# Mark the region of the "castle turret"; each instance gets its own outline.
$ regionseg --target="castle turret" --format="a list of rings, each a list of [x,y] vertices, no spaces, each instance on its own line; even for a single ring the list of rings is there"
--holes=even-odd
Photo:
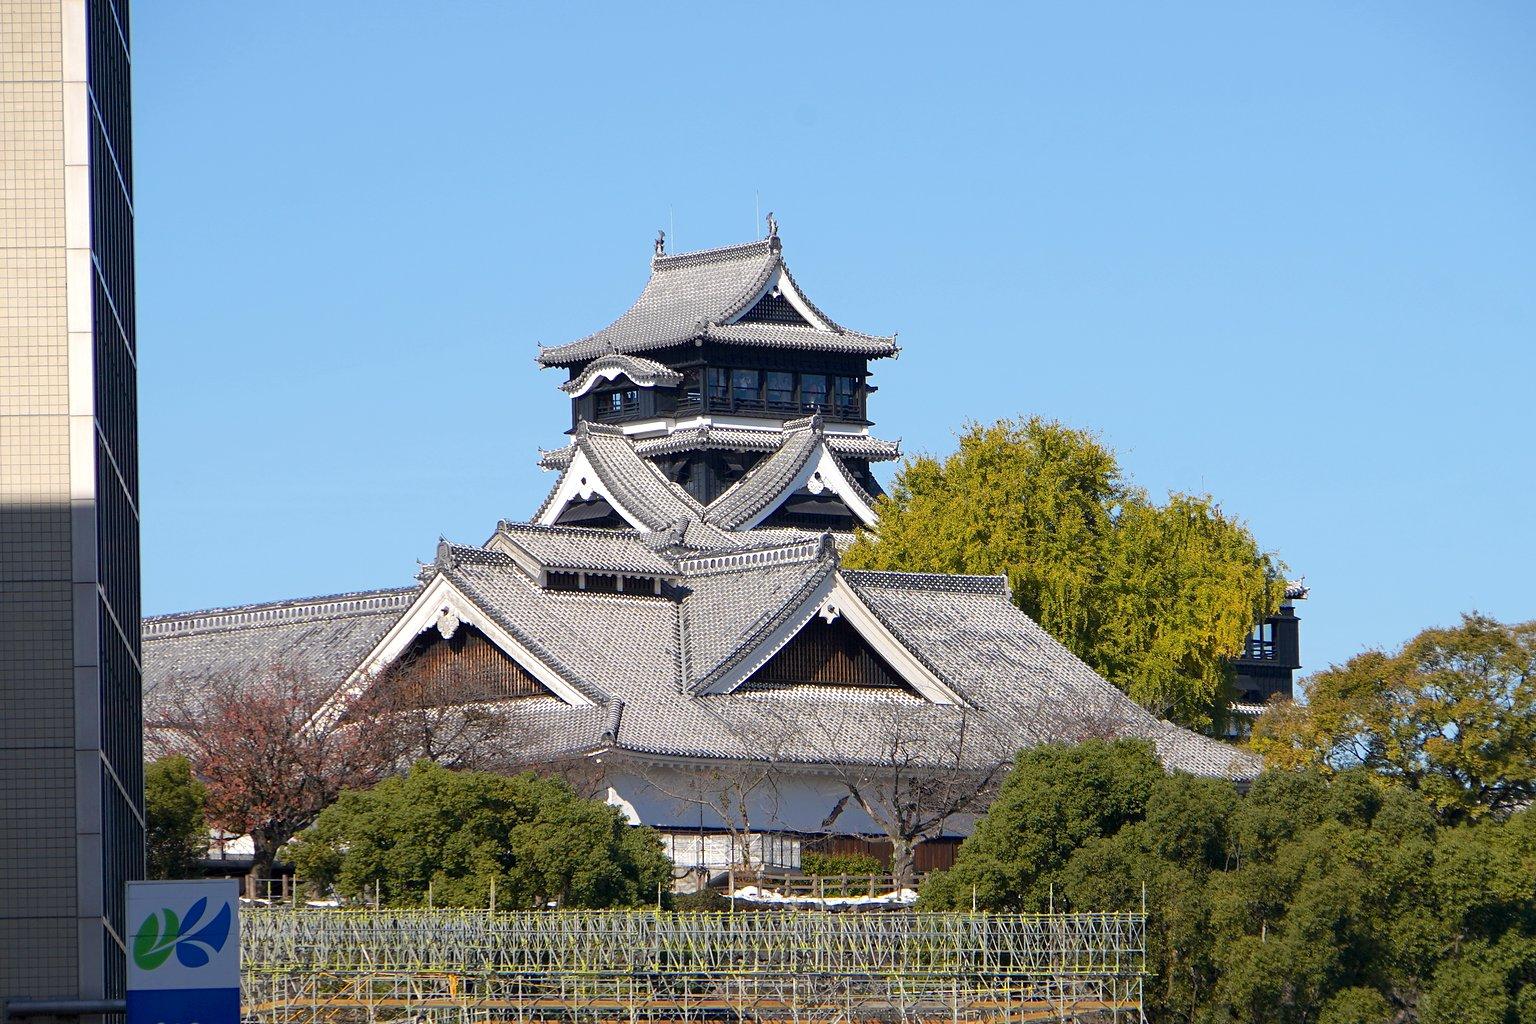
[[[898,354],[895,338],[854,332],[836,323],[807,298],[785,265],[775,222],[768,237],[744,245],[667,255],[659,238],[648,281],[635,303],[612,324],[580,340],[539,351],[539,364],[568,371],[562,388],[572,399],[572,435],[579,441],[593,428],[619,438],[699,507],[700,519],[711,520],[708,510],[730,493],[732,508],[769,503],[727,530],[766,525],[845,531],[873,523],[872,501],[881,492],[869,469],[871,462],[899,457],[899,445],[869,434],[870,361]],[[579,506],[542,510],[555,521],[638,525],[648,513],[616,508],[614,495],[580,497]],[[580,444],[544,456],[546,467],[566,469]],[[612,477],[626,456],[606,441]]]

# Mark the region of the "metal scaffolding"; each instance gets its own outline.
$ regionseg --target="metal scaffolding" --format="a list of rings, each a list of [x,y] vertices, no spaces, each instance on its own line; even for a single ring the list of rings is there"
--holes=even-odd
[[[1141,1022],[1145,947],[1144,914],[820,913],[797,912],[665,913],[642,911],[362,911],[257,909],[242,912],[243,1015],[250,1024],[464,1024],[542,1020],[625,1020],[632,1024],[712,1020],[816,1022],[939,1021],[997,1024],[1039,1020]]]

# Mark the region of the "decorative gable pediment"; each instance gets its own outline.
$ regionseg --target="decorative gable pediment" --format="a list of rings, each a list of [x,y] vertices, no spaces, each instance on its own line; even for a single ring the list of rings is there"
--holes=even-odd
[[[725,323],[762,324],[797,327],[826,332],[834,332],[834,327],[799,291],[781,264],[769,276],[755,299],[747,304],[740,314]]]
[[[427,654],[440,665],[456,653],[452,641],[468,627],[470,631],[458,642],[458,654],[473,645],[472,662],[459,662],[467,670],[473,663],[483,678],[474,685],[509,696],[536,696],[541,691],[570,705],[585,706],[595,703],[576,685],[547,664],[473,602],[441,572],[429,582],[406,611],[373,648],[335,696],[319,711],[320,716],[341,716],[381,678],[408,665],[410,659]],[[449,641],[447,647],[439,647],[439,641]]]
[[[779,468],[766,460],[724,494],[707,511],[706,518],[717,525],[737,531],[751,530],[761,525],[786,505],[807,501],[829,507],[834,500],[858,523],[871,528],[878,522],[871,498],[847,473],[822,436],[817,438],[814,448],[789,479],[773,479],[772,471]]]
[[[788,616],[746,657],[702,687],[700,692],[720,694],[745,688],[770,689],[788,685],[838,685],[885,690],[902,689],[932,703],[948,705],[963,704],[963,700],[885,626],[838,572],[831,572],[794,614]],[[803,679],[806,674],[820,678]]]
[[[494,644],[481,630],[450,615],[440,616],[434,627],[419,633],[397,660],[374,681],[369,693],[382,701],[384,707],[397,710],[449,707],[463,704],[493,702],[526,697],[553,695],[529,670]]]
[[[765,323],[812,328],[811,324],[780,290],[776,288],[763,296],[758,302],[738,318],[738,323]]]
[[[811,618],[791,640],[738,687],[740,691],[771,690],[797,686],[823,686],[903,692],[915,696],[920,696],[857,629],[831,605],[827,605]]]
[[[545,506],[535,521],[539,525],[628,526],[644,530],[647,526],[641,517],[623,506],[599,474],[586,453],[577,448]],[[615,524],[615,517],[623,521]]]

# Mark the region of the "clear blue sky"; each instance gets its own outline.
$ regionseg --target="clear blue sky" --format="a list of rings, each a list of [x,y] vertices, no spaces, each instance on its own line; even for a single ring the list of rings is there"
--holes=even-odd
[[[153,613],[407,583],[439,537],[482,542],[499,519],[529,516],[553,480],[534,466],[537,447],[558,447],[569,411],[556,374],[534,369],[535,344],[574,340],[622,312],[645,281],[654,231],[673,223],[674,251],[755,238],[755,204],[776,212],[796,279],[834,318],[861,330],[901,333],[901,359],[877,363],[876,430],[915,451],[947,452],[965,420],[1038,413],[1097,430],[1149,490],[1210,491],[1314,588],[1302,609],[1304,658],[1312,669],[1475,609],[1508,619],[1536,618],[1536,8],[1526,2],[1042,5],[279,3],[232,5],[156,0],[133,10],[145,608]]]

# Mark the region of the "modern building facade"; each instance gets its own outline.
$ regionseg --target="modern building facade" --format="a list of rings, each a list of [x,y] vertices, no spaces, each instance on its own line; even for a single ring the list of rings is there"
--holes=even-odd
[[[135,331],[128,0],[0,0],[0,610],[0,998],[120,998],[125,982],[123,883],[142,876],[143,857]]]

